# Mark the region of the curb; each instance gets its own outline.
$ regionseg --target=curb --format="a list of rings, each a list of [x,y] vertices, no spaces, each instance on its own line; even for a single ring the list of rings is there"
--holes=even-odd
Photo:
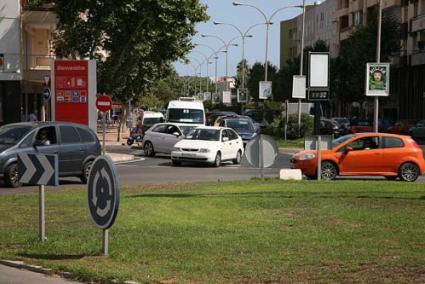
[[[18,261],[6,260],[0,259],[0,264],[11,267],[27,270],[38,273],[44,274],[49,276],[56,275],[68,280],[77,281],[81,283],[89,283],[87,282],[81,282],[72,278],[72,273],[64,271],[53,271],[53,270],[49,268],[45,268],[41,266],[25,264],[23,261]],[[138,282],[129,280],[122,282],[121,282],[117,280],[112,280],[113,283],[134,284],[139,284]]]
[[[114,163],[118,163],[127,162],[135,160],[135,155],[123,154],[113,153],[109,152],[109,154],[107,151],[106,155],[107,155],[112,159]]]

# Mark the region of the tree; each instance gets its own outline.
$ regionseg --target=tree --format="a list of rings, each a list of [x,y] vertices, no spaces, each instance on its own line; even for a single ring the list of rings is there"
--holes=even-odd
[[[195,24],[207,20],[206,7],[197,0],[123,0],[119,1],[109,0],[94,1],[86,0],[55,0],[55,11],[58,17],[58,31],[55,36],[54,43],[57,56],[61,57],[84,58],[96,59],[98,63],[98,91],[113,94],[115,100],[124,103],[132,99],[134,100],[143,95],[146,91],[156,80],[169,74],[170,70],[170,63],[184,57],[193,47],[190,40],[195,33]]]
[[[299,75],[300,55],[287,61],[285,66],[282,66],[278,73],[278,77],[279,79],[276,86],[276,99],[281,101],[292,98],[293,75]],[[304,49],[304,59],[303,74],[306,75],[308,74],[308,52],[325,52],[329,51],[327,44],[322,40],[317,40],[313,46],[309,46]]]
[[[246,86],[248,89],[250,98],[255,102],[259,102],[259,82],[264,81],[265,71],[263,63],[256,62],[249,70],[249,76],[246,82]],[[268,81],[272,81],[272,87],[276,85],[278,79],[277,74],[277,66],[268,63]],[[273,87],[272,88],[272,100],[275,96],[275,91]]]
[[[376,17],[365,26],[357,28],[347,40],[341,46],[340,55],[332,65],[331,72],[332,79],[331,82],[331,87],[338,100],[345,102],[361,101],[365,100],[364,90],[365,80],[365,70],[367,62],[375,62],[376,58],[377,22]],[[382,22],[381,59],[382,62],[389,62],[391,55],[400,50],[400,30],[398,20],[384,14]]]

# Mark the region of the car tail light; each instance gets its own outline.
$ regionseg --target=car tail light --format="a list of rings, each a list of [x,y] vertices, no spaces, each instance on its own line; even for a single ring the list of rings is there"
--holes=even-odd
[[[417,143],[414,139],[409,139],[409,141],[414,147],[422,150],[422,149]]]

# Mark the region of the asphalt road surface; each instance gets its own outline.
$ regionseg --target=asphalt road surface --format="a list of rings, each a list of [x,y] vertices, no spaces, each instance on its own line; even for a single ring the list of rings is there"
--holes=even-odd
[[[252,168],[243,158],[241,165],[234,165],[230,162],[226,162],[220,168],[215,168],[207,165],[191,164],[184,164],[178,167],[172,166],[171,161],[168,156],[144,157],[143,151],[125,146],[110,146],[108,151],[119,153],[134,154],[138,158],[131,162],[118,164],[117,167],[121,186],[141,184],[156,184],[188,182],[217,181],[239,180],[246,179],[257,178],[261,177],[260,169]],[[285,168],[289,168],[289,161],[294,151],[279,152],[275,164],[270,168],[262,170],[265,177],[278,177],[280,169]],[[5,194],[10,194],[22,192],[30,192],[37,191],[37,187],[24,186],[18,189],[0,187],[0,195]],[[63,178],[59,189],[73,187],[82,188],[86,186],[80,183],[79,179],[73,178]],[[383,177],[344,177],[338,179],[360,179],[383,180]],[[418,182],[425,182],[425,175],[419,178]]]

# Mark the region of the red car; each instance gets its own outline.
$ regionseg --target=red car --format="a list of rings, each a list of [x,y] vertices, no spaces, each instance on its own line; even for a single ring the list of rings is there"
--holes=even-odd
[[[398,121],[392,126],[387,129],[387,133],[390,133],[404,135],[408,135],[409,133],[409,129],[414,126],[415,122],[413,121],[405,120],[402,120]]]
[[[365,120],[364,121],[362,120],[363,121],[358,121],[354,124],[350,126],[352,127],[348,130],[348,133],[355,134],[353,133],[358,133],[373,132],[373,127],[369,121]]]
[[[343,136],[333,141],[333,148],[330,150],[325,150],[321,151],[321,179],[333,180],[338,176],[383,176],[388,179],[393,180],[398,178],[404,181],[414,182],[421,175],[425,173],[425,162],[422,150],[411,137],[391,134],[377,133],[364,133],[360,134],[352,134]],[[301,151],[293,156],[291,160],[291,168],[300,169],[304,175],[311,177],[315,177],[317,173],[317,151]]]

